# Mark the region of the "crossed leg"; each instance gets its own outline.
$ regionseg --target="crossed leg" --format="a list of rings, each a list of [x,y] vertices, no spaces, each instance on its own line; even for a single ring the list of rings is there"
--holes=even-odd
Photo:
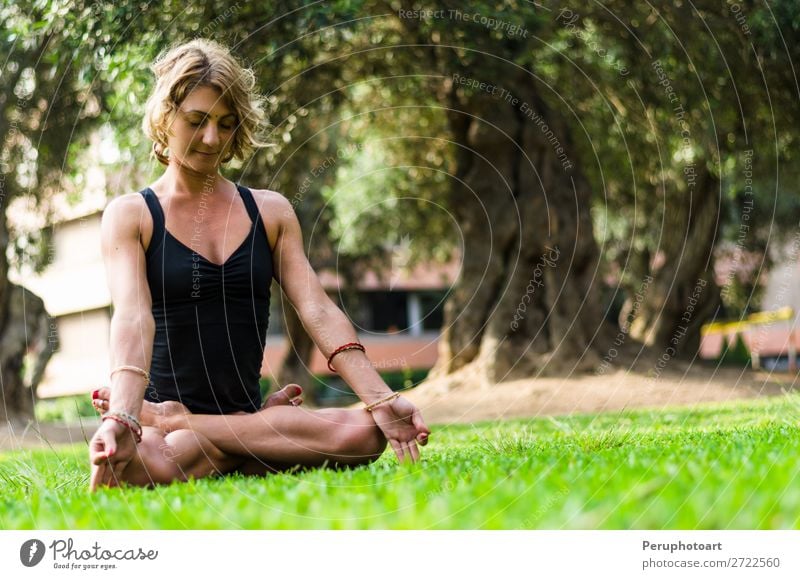
[[[386,439],[366,410],[331,409],[307,410],[290,404],[286,402],[265,407],[256,413],[229,415],[197,415],[175,408],[174,404],[167,413],[158,413],[160,405],[152,405],[142,415],[143,423],[152,425],[145,428],[137,455],[122,474],[122,479],[130,484],[146,486],[237,471],[247,474],[263,474],[294,467],[339,467],[366,464],[378,458],[386,448]]]

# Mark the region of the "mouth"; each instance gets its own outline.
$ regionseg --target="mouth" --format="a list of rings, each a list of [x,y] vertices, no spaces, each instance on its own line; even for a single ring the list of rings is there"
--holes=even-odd
[[[207,152],[199,151],[195,151],[196,153],[207,156],[215,156],[219,154],[220,153]]]

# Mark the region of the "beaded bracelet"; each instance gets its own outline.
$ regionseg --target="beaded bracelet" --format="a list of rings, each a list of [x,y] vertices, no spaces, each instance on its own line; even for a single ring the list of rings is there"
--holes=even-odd
[[[105,414],[102,418],[102,421],[109,419],[113,420],[118,423],[123,425],[129,429],[133,434],[137,444],[142,442],[142,430],[140,426],[137,430],[134,424],[122,416],[126,413],[114,412]]]
[[[378,401],[365,406],[365,410],[371,413],[375,407],[395,399],[400,396],[401,392],[394,392],[388,396]]]
[[[139,367],[130,365],[122,365],[110,371],[110,378],[117,372],[122,371],[131,371],[139,374],[143,376],[148,385],[150,381],[150,374],[145,370]]]
[[[112,414],[129,421],[134,425],[135,425],[139,432],[141,432],[142,428],[141,424],[137,418],[125,412],[119,411],[115,411],[110,414]]]
[[[337,371],[332,367],[331,363],[334,357],[344,351],[357,349],[365,353],[365,349],[363,345],[357,342],[350,342],[352,343],[347,343],[335,349],[333,353],[329,356],[327,365],[330,371],[335,373]]]

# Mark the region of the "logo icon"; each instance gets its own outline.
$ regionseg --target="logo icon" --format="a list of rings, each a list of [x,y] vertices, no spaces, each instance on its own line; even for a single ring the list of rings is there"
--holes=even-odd
[[[43,542],[37,539],[31,539],[24,542],[20,549],[20,559],[23,565],[27,567],[33,567],[40,563],[45,554],[45,546]]]

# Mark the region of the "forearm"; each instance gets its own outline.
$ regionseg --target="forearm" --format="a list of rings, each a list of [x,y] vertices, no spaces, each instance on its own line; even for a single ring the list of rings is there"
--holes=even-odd
[[[155,327],[152,316],[148,311],[146,314],[129,316],[115,314],[111,322],[110,334],[111,366],[112,370],[121,366],[134,366],[149,372],[151,360]],[[111,394],[109,406],[111,410],[126,412],[136,417],[140,415],[147,383],[141,374],[130,371],[117,371],[111,378]]]
[[[346,350],[336,355],[332,364],[340,376],[346,381],[361,400],[368,404],[384,398],[391,393],[391,389],[387,386],[365,354],[359,350]],[[327,360],[336,348],[346,343],[358,341],[355,329],[345,314],[331,302],[317,309],[315,313],[304,320],[304,325],[321,352]]]

